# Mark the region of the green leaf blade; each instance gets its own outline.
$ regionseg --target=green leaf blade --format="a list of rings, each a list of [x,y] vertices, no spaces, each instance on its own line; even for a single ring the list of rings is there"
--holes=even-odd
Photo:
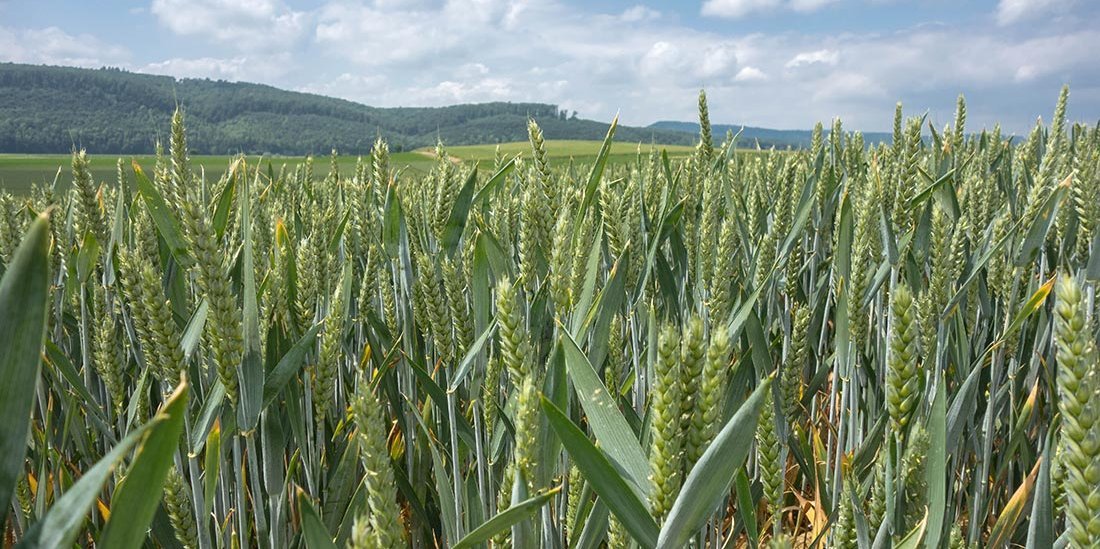
[[[713,512],[721,497],[727,493],[738,469],[747,457],[751,444],[746,444],[745,440],[752,440],[765,398],[766,392],[770,390],[772,381],[769,377],[759,385],[722,429],[690,472],[661,530],[657,546],[660,549],[682,548]]]
[[[0,346],[0,415],[5,420],[0,423],[0,501],[9,503],[23,464],[31,411],[35,396],[46,329],[46,315],[49,272],[48,260],[49,228],[48,216],[40,216],[33,223],[21,242],[0,282]],[[5,521],[9,507],[6,503],[0,511],[0,525]]]

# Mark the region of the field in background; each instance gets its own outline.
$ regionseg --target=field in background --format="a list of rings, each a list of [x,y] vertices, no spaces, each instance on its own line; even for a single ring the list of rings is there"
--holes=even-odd
[[[0,188],[15,194],[23,194],[35,184],[50,184],[61,169],[58,185],[66,189],[71,181],[70,156],[66,154],[25,155],[21,154],[0,154]],[[601,145],[600,141],[548,140],[547,149],[550,157],[562,159],[572,158],[579,163],[591,163],[595,158]],[[645,155],[654,147],[667,150],[671,159],[684,158],[693,148],[687,146],[614,143],[609,158],[609,163],[623,163],[635,160],[640,149]],[[435,149],[425,148],[416,151],[390,154],[393,167],[426,174],[434,162]],[[496,158],[498,144],[447,147],[448,156],[466,162],[492,163]],[[215,180],[223,175],[232,157],[221,155],[196,155],[191,158],[196,171],[203,169],[208,180]],[[117,180],[116,155],[91,155],[91,173],[97,182],[113,182]],[[499,144],[500,153],[510,157],[515,154],[528,155],[531,146],[527,141]],[[304,157],[273,156],[263,158],[264,163],[271,163],[276,172],[284,165],[291,168],[304,161]],[[153,155],[122,156],[127,163],[131,158],[147,170],[151,170],[156,163]],[[357,158],[353,156],[339,156],[338,160],[340,171],[349,173],[354,170]],[[327,173],[330,161],[328,157],[314,157],[314,173]]]
[[[528,156],[532,148],[528,141],[508,143],[447,147],[447,155],[467,161],[494,161],[499,146],[500,153],[506,156],[517,154]],[[555,158],[572,158],[579,163],[590,163],[595,160],[602,142],[598,141],[568,140],[545,140],[548,155]],[[654,146],[659,150],[666,150],[671,158],[682,158],[690,154],[694,146],[624,143],[617,142],[612,144],[609,163],[623,163],[635,160],[639,152],[646,155]]]
[[[0,188],[15,194],[23,194],[35,184],[51,184],[60,169],[59,186],[66,189],[72,180],[70,155],[60,154],[27,155],[19,154],[0,154]],[[221,177],[229,165],[232,157],[221,155],[197,155],[192,157],[192,164],[196,172],[203,171],[208,180],[215,180]],[[110,155],[89,155],[92,175],[97,182],[115,182],[117,178],[117,160],[120,156]],[[392,153],[391,158],[396,167],[406,167],[418,171],[427,171],[432,163],[431,158],[420,152]],[[277,156],[263,158],[265,165],[270,162],[276,172],[284,165],[290,168],[304,161],[304,157],[289,157]],[[132,159],[148,172],[155,164],[155,157],[151,155],[121,156],[128,163]],[[340,170],[349,172],[355,169],[356,157],[344,156],[338,158]],[[315,157],[315,170],[327,173],[330,161],[328,157],[320,158]]]

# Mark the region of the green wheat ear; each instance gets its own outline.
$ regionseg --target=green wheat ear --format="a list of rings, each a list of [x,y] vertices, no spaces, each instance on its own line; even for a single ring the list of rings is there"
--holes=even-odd
[[[554,183],[554,175],[551,171],[548,158],[548,154],[542,130],[534,119],[529,119],[528,124],[528,133],[532,148],[532,158],[539,185],[550,206],[556,211],[557,203],[562,197]],[[552,212],[547,221],[552,223],[554,219]]]
[[[725,395],[724,391],[728,381],[729,354],[731,349],[728,329],[714,329],[706,354],[704,366],[697,385],[697,394],[694,400],[695,405],[690,413],[691,425],[687,438],[689,451],[685,456],[685,470],[690,471],[717,433]]]
[[[93,361],[97,375],[103,381],[111,408],[117,417],[121,414],[126,399],[124,369],[126,361],[125,347],[118,337],[119,316],[116,312],[117,305],[108,301],[105,296],[106,291],[97,287],[95,291],[96,311],[97,309],[96,329],[93,335]]]
[[[961,93],[957,99],[952,146],[955,151],[959,151],[964,143],[965,133],[965,126],[967,114],[966,109],[966,102],[964,97]]]
[[[1088,321],[1081,288],[1074,278],[1068,275],[1061,275],[1056,288],[1055,323],[1055,341],[1057,349],[1059,408],[1062,418],[1060,438],[1059,466],[1063,470],[1067,534],[1074,544],[1083,547],[1091,547],[1100,542],[1100,442],[1100,406],[1096,403],[1100,390],[1100,370],[1094,336]]]
[[[88,157],[85,150],[73,150],[71,166],[72,166],[73,186],[76,192],[78,209],[80,234],[86,231],[90,232],[102,243],[107,242],[108,233],[102,211],[99,206],[98,189],[94,181]]]
[[[210,341],[218,377],[225,389],[227,398],[234,407],[237,403],[238,391],[238,379],[237,372],[243,352],[242,345],[242,312],[230,288],[226,265],[228,260],[214,228],[213,221],[201,192],[197,189],[178,189],[184,226],[184,230],[194,262],[195,278],[199,294],[207,299],[210,309],[205,327],[208,340]],[[186,154],[182,114],[178,110],[173,131],[179,135],[175,143],[177,150],[173,151],[173,167],[176,179],[186,177]]]
[[[364,376],[359,380],[358,393],[352,402],[351,413],[357,428],[360,456],[367,473],[364,480],[368,513],[356,517],[357,530],[366,530],[364,524],[369,524],[369,532],[356,538],[365,542],[356,546],[390,549],[405,547],[404,532],[399,509],[394,499],[396,485],[387,445],[389,423],[383,412],[382,405],[371,392],[369,379]]]
[[[345,293],[341,288],[337,288],[334,293],[332,303],[321,335],[320,354],[315,368],[314,383],[314,404],[316,411],[316,421],[320,424],[325,421],[335,401],[335,385],[341,369],[341,362],[343,358],[343,345],[346,329],[345,323],[347,305]]]
[[[514,422],[516,431],[514,454],[516,466],[523,476],[529,491],[534,492],[538,486],[536,468],[538,464],[539,414],[539,394],[534,376],[530,372],[522,382],[518,389]]]
[[[608,538],[608,549],[626,549],[630,547],[631,539],[629,534],[619,520],[613,517],[609,517]]]
[[[891,296],[890,356],[886,372],[886,404],[891,431],[896,437],[904,433],[920,396],[919,392],[920,378],[918,374],[918,343],[920,336],[912,294],[908,286],[903,283],[897,286]]]
[[[792,306],[792,314],[790,347],[787,358],[784,362],[779,384],[783,400],[784,413],[787,422],[797,426],[797,419],[800,413],[803,385],[803,372],[810,357],[811,350],[808,335],[811,310],[808,306],[795,302]]]
[[[563,319],[568,312],[571,302],[573,266],[572,218],[572,210],[567,206],[562,208],[555,223],[549,262],[550,291],[554,302],[556,314]]]
[[[680,333],[671,324],[662,330],[659,337],[655,374],[651,397],[651,441],[650,458],[654,488],[651,497],[651,512],[661,523],[670,510],[679,492],[681,479],[682,445],[680,416],[682,395],[679,352],[680,348]]]
[[[852,547],[857,546],[857,536],[853,506],[850,498],[846,492],[841,494],[836,513],[837,515],[834,526],[831,528],[832,544],[833,547]]]
[[[443,360],[445,365],[453,362],[454,350],[453,346],[454,342],[451,312],[440,277],[433,262],[429,260],[427,255],[420,255],[417,261],[417,279],[419,292],[424,301],[425,317],[428,323],[425,327],[430,333],[437,359]]]
[[[499,356],[513,385],[519,387],[531,371],[530,358],[530,343],[522,310],[522,306],[516,287],[507,279],[502,279],[496,288],[496,316],[499,328],[498,336]]]
[[[682,422],[685,474],[702,454],[704,449],[701,445],[705,434],[695,432],[695,423],[692,418],[700,404],[700,393],[705,380],[702,375],[704,368],[706,349],[704,338],[704,327],[701,318],[693,315],[686,323],[682,332],[680,366],[681,408],[679,416]]]
[[[172,116],[169,150],[171,161],[171,165],[167,182],[166,193],[173,203],[178,203],[192,185],[192,175],[184,119],[184,112],[178,104]]]
[[[623,375],[628,370],[627,357],[627,352],[624,346],[624,329],[621,315],[616,315],[611,322],[608,343],[608,352],[603,377],[604,383],[614,398],[618,399],[621,395],[620,391]]]
[[[724,322],[728,315],[732,306],[732,282],[736,269],[735,263],[738,240],[736,221],[728,217],[721,224],[718,239],[718,249],[713,262],[713,273],[711,277],[710,298],[708,310],[711,322]]]
[[[497,512],[500,513],[509,508],[515,479],[516,466],[514,461],[508,461],[503,473],[503,477],[500,483],[497,498]],[[511,529],[502,529],[493,539],[493,547],[498,548],[510,547],[510,539]]]
[[[714,156],[714,146],[711,131],[711,127],[707,102],[707,97],[704,90],[700,90],[698,98],[698,111],[700,130],[700,147],[701,157],[705,160],[710,161]]]
[[[199,547],[198,537],[191,499],[190,492],[184,479],[174,466],[169,470],[164,489],[164,506],[177,539],[185,549],[193,549]]]
[[[18,212],[19,208],[14,197],[6,191],[0,191],[0,260],[6,264],[10,262],[23,232],[23,225]]]
[[[899,473],[903,479],[905,503],[904,527],[900,530],[907,532],[919,522],[925,511],[926,505],[927,486],[925,472],[925,458],[929,450],[929,437],[927,431],[921,424],[917,423],[913,428],[905,448],[905,454],[902,458],[898,468]]]
[[[784,479],[785,469],[782,459],[781,443],[776,426],[776,421],[774,391],[769,391],[762,407],[757,426],[756,436],[758,469],[764,496],[771,518],[774,533],[778,534],[782,531],[781,514],[784,491]]]

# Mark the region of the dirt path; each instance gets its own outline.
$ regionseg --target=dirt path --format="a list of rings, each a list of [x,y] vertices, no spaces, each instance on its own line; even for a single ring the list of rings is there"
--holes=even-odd
[[[425,150],[423,149],[419,149],[414,151],[415,153],[433,159],[438,159],[436,152],[432,149]],[[462,159],[451,155],[447,155],[450,162],[455,165],[459,165],[462,163]]]

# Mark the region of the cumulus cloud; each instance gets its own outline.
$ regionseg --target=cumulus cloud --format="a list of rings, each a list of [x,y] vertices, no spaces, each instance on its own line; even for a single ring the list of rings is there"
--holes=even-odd
[[[349,90],[357,90],[361,93],[371,95],[380,94],[393,85],[390,80],[381,74],[365,74],[345,72],[330,79],[311,82],[293,87],[296,91],[339,97],[349,97]]]
[[[767,80],[767,75],[758,68],[750,66],[744,66],[735,76],[733,81],[740,82],[750,82]]]
[[[55,26],[41,28],[21,29],[11,28],[0,25],[0,60],[19,63],[62,65],[85,67],[115,66],[123,64],[130,58],[130,53],[126,48],[110,44],[90,34],[71,34]]]
[[[291,55],[284,53],[271,56],[236,56],[228,58],[207,57],[187,58],[172,58],[135,67],[138,71],[184,78],[206,78],[236,81],[249,81],[256,82],[283,76],[287,73],[292,63]]]
[[[653,78],[665,78],[672,77],[697,82],[720,78],[725,75],[729,75],[737,63],[736,48],[732,43],[717,43],[707,46],[701,51],[693,45],[687,46],[680,42],[660,40],[653,43],[639,61],[642,75]]]
[[[419,94],[419,98],[434,102],[440,102],[453,103],[469,101],[470,97],[476,98],[480,101],[506,101],[512,97],[513,91],[510,78],[477,78],[458,81],[446,80],[424,90]]]
[[[791,0],[790,6],[794,11],[803,12],[811,12],[816,11],[830,4],[837,2],[839,0]]]
[[[742,17],[751,13],[756,12],[771,10],[779,7],[784,4],[782,0],[706,0],[702,7],[702,15],[732,18]]]
[[[537,100],[575,106],[586,116],[604,116],[587,109],[596,105],[613,112],[627,96],[676,85],[695,87],[732,81],[740,69],[739,58],[743,41],[687,28],[666,20],[660,12],[639,4],[617,13],[593,13],[553,1],[447,0],[430,6],[388,5],[352,0],[335,0],[324,6],[316,15],[315,44],[326,56],[350,61],[364,72],[387,74],[393,82],[404,84],[379,96],[348,87],[346,92],[354,98],[374,105],[397,98],[405,105],[413,96],[436,104],[465,100],[500,100],[506,91],[514,101]],[[483,74],[471,74],[467,68],[473,63],[484,68]]]
[[[863,73],[848,71],[839,71],[822,80],[820,86],[815,90],[812,97],[815,101],[832,100],[849,102],[856,100],[874,98],[886,98],[885,89],[873,78]]]
[[[661,17],[660,12],[646,6],[640,5],[636,5],[622,12],[620,18],[625,22],[652,21]]]
[[[329,2],[320,11],[314,34],[315,41],[331,53],[338,53],[362,65],[370,66],[414,62],[428,59],[434,55],[471,44],[476,38],[470,31],[477,19],[488,19],[488,14],[465,11],[460,18],[447,20],[444,11],[461,12],[466,10],[419,8],[415,5],[399,5],[391,8],[386,4],[370,4],[362,2],[337,2]],[[503,13],[497,13],[497,21],[503,23]]]
[[[1038,15],[1066,7],[1074,0],[1000,0],[997,6],[996,13],[997,20],[1000,25],[1009,25],[1020,21],[1028,17]]]
[[[292,10],[280,0],[153,0],[150,10],[160,23],[178,35],[203,37],[224,46],[240,50],[283,50],[303,35],[306,29],[308,16],[306,12]]]
[[[779,9],[786,9],[798,12],[805,13],[816,11],[830,4],[837,2],[839,0],[705,0],[701,10],[703,15],[727,18],[738,18],[759,12],[766,12]]]
[[[792,57],[784,66],[788,68],[795,68],[806,65],[818,64],[831,65],[836,65],[838,60],[838,52],[834,50],[825,49],[815,50],[816,51],[801,52]]]

